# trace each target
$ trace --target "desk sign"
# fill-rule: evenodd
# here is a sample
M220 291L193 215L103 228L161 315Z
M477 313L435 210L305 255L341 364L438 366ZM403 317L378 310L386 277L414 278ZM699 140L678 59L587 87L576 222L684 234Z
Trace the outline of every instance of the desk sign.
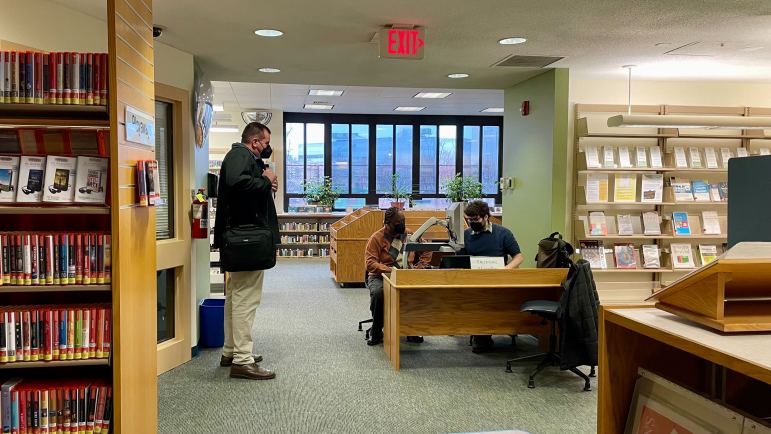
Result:
M380 41L380 58L387 58L408 59L419 60L424 57L425 35L425 29L416 27L406 28L392 28L381 29L379 37Z
M155 148L155 130L154 117L127 105L125 111L125 140Z
M505 269L505 264L503 257L492 257L474 256L470 256L470 269Z

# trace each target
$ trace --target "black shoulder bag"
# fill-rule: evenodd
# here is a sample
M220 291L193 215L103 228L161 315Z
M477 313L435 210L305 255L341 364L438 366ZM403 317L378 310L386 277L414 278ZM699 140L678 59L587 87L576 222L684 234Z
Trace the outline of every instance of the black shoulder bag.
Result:
M268 227L265 216L259 218L260 224L250 224L231 227L229 220L222 236L220 251L220 260L223 271L231 272L265 270L273 268L276 263L276 241L273 235L273 231Z

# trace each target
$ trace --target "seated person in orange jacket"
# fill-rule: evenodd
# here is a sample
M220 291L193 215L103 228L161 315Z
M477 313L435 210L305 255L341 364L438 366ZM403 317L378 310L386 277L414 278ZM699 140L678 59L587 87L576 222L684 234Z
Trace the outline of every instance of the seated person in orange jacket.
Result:
M383 339L384 307L383 280L382 275L389 273L395 268L399 268L402 261L402 248L407 236L404 213L400 209L392 207L385 211L384 227L372 234L367 243L365 251L365 257L367 276L367 286L370 292L371 300L370 308L373 320L370 336L367 344L373 346L381 343ZM415 253L410 253L409 261L416 268L425 268L430 264L431 252L424 252L416 259ZM407 339L412 342L422 342L422 337L412 336Z

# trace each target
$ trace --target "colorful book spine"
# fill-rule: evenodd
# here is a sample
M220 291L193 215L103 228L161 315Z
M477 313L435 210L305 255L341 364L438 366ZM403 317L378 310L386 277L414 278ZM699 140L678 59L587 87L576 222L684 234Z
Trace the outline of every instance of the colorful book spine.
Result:
M44 102L43 96L44 72L43 68L44 64L43 59L44 53L39 52L35 52L33 56L34 60L34 104L43 104Z

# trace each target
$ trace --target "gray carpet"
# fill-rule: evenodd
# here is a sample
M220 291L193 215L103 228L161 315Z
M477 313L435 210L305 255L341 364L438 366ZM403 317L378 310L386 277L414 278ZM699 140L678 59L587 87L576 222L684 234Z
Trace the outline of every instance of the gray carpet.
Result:
M234 380L228 377L228 369L218 367L219 350L204 350L194 360L161 376L158 381L159 405L159 433L433 433L466 432L518 429L534 433L596 433L596 391L582 392L583 380L552 367L537 379L537 389L526 388L527 377L534 365L531 361L515 366L513 374L504 373L505 359L535 351L535 342L527 337L518 339L518 349L512 349L509 337L496 337L496 352L483 355L471 354L467 336L447 337L427 337L424 344L402 343L402 371L396 373L389 366L382 346L368 347L356 326L357 321L368 318L369 297L366 288L338 288L330 278L326 262L285 260L266 274L263 300L254 323L255 351L265 356L263 365L276 370L278 379L267 381Z

